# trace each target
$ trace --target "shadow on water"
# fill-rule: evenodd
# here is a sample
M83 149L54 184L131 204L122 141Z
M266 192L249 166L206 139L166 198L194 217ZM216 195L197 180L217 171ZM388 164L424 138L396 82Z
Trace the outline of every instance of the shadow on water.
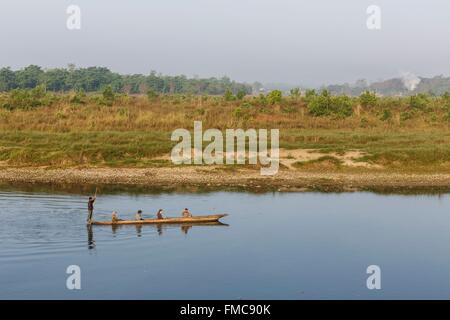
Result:
M93 193L97 187L102 194L116 195L114 194L164 194L173 193L186 194L195 193L199 194L220 191L263 193L276 191L277 187L269 188L247 188L240 186L217 186L189 185L167 186L138 185L116 184L89 184L67 183L22 183L16 182L12 183L4 182L0 182L0 189L4 191L17 191L35 193L70 194L84 195Z
M179 226L181 233L187 236L189 231L194 227L227 227L230 225L218 221L216 222L208 222L192 224L192 223L173 224L169 224L143 225L120 225L100 226L96 226L101 228L110 227L113 235L117 235L117 232L123 228L135 228L137 237L142 237L142 232L143 228L151 228L156 229L158 235L162 236L164 232L163 232L166 226L172 226L170 227ZM94 225L87 225L88 249L93 249L97 246L94 238Z
M94 249L95 247L95 243L93 231L92 225L87 225L88 244L88 249Z
M139 195L140 194L153 194L153 195L174 193L183 194L206 194L220 191L235 192L245 192L251 194L263 194L279 192L290 193L338 193L369 192L384 195L437 195L450 193L450 186L412 186L408 187L404 186L375 186L371 187L349 188L336 184L329 185L295 186L290 186L282 187L275 185L269 185L256 187L251 184L244 186L215 186L193 185L161 186L133 185L121 184L111 185L107 184L103 184L51 183L18 183L0 182L0 190L13 192L18 191L36 193L69 194L88 195L93 194L97 187L102 194L114 195L119 194Z

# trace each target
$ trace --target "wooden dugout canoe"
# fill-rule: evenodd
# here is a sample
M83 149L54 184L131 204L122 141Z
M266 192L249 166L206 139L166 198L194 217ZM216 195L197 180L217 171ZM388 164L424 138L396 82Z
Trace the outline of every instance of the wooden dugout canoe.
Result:
M195 216L187 218L179 217L170 217L162 219L155 219L133 220L124 220L115 222L109 221L93 221L91 225L130 225L153 224L193 224L202 223L217 222L228 214L216 214L218 215Z

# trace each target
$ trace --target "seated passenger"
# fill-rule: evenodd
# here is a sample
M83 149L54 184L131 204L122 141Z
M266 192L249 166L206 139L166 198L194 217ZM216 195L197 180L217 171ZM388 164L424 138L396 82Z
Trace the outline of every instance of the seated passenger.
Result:
M138 220L144 220L142 217L142 210L138 210L138 211L135 216L135 219Z
M189 211L188 208L185 208L182 213L182 217L186 218L191 217L192 217L192 215Z
M116 211L113 211L112 214L112 222L114 223L120 221L122 221L122 219L120 219L119 220L118 215Z

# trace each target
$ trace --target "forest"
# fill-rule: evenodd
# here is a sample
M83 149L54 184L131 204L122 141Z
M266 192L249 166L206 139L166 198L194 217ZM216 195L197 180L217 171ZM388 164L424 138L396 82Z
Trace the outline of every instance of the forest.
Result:
M183 75L175 76L162 75L152 71L147 75L138 74L130 75L123 75L110 71L108 68L100 67L77 68L72 64L65 68L56 68L45 70L39 66L35 65L31 65L19 70L13 70L8 67L3 67L0 71L0 92L5 92L17 89L32 89L38 86L44 86L48 91L59 92L77 91L90 92L100 91L109 86L115 92L119 92L133 94L146 93L151 90L157 93L184 93L217 95L224 94L228 89L237 94L240 91L247 93L251 93L252 89L250 85L236 82L229 79L228 77L203 79L199 78L189 78Z

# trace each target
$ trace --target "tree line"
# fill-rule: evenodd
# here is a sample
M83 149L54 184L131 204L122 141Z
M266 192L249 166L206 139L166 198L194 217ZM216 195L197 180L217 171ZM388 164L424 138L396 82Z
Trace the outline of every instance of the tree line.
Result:
M188 78L184 75L174 76L170 76L159 74L154 71L147 75L138 74L128 75L124 75L110 71L107 67L99 67L77 68L72 64L65 68L44 69L36 65L31 65L19 70L13 70L9 67L0 68L0 92L5 92L17 89L33 89L39 86L45 87L47 91L60 92L76 91L93 92L104 91L108 86L115 92L120 92L131 94L147 93L151 91L158 93L166 93L170 94L183 93L217 95L221 95L228 91L235 93L244 92L248 94L252 92L252 88L249 84L239 83L231 80L227 77L217 78Z

